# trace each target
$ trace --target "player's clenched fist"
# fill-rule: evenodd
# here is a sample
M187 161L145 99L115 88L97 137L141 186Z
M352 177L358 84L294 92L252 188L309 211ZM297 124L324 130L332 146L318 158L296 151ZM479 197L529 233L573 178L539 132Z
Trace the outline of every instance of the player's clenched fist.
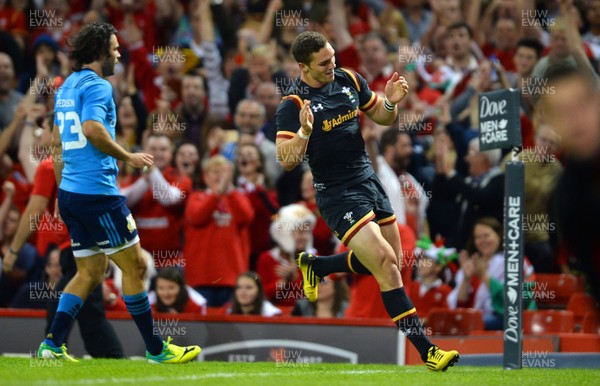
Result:
M310 135L313 129L314 116L310 108L310 100L304 100L303 105L300 111L300 118L301 128L305 135Z

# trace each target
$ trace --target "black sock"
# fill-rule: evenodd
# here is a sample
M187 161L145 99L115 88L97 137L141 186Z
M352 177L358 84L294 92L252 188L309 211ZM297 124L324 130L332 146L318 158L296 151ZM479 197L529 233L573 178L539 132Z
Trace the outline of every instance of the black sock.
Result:
M316 275L322 278L333 273L342 272L364 274L370 275L371 273L357 258L353 252L354 251L349 251L338 254L327 256L316 256L312 264L312 268Z
M154 323L151 309L146 291L140 293L135 295L123 295L124 302L140 332L146 345L147 351L152 355L156 355L160 354L163 348L163 343L162 338L154 333Z
M418 317L416 310L412 302L406 293L403 287L389 291L381 292L384 305L388 313L392 319L415 347L420 354L423 362L427 362L427 356L429 349L433 345L427 337L423 325Z
M46 343L54 347L60 347L66 340L66 338L70 331L74 320L83 304L84 300L78 296L70 293L65 293L63 292L59 300L58 308L48 334L45 340Z

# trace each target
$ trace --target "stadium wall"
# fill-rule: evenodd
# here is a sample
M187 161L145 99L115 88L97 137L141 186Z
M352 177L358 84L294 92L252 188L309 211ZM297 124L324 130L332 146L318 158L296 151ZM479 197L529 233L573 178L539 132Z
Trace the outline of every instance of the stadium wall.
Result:
M280 362L288 364L305 365L313 363L344 363L421 364L420 359L416 351L388 320L324 319L289 317L264 318L251 316L223 315L196 316L186 315L156 314L155 329L163 336L172 336L175 343L182 345L199 344L203 350L198 360L236 362ZM524 367L560 367L600 368L600 336L589 334L559 334L543 336L526 336L524 340ZM33 355L42 338L46 324L45 311L1 309L0 314L0 331L1 351L3 355ZM435 336L431 339L442 348L453 347L461 353L461 364L488 366L502 366L502 334L490 333L478 336ZM125 355L129 357L143 357L145 352L144 345L135 325L126 312L109 312L108 316L124 348ZM69 339L69 352L80 358L86 354L76 323Z

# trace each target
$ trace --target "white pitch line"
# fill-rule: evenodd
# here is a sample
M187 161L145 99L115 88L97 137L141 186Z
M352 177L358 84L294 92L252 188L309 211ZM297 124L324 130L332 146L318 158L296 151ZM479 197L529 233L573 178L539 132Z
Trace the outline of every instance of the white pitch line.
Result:
M283 376L290 375L280 371L278 372L242 373L216 373L198 374L178 376L158 376L148 377L126 378L103 378L83 379L75 381L56 381L48 380L35 382L32 384L41 385L64 384L80 385L106 384L123 383L156 382L188 381L217 378L260 377ZM396 373L396 371L388 370L344 370L342 371L336 371L302 372L301 375L337 375L341 374L358 375L389 373Z

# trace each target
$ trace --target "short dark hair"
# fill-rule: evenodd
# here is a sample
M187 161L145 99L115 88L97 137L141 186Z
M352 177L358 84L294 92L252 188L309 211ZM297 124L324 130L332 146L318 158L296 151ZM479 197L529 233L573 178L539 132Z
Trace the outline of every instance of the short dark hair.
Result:
M381 136L379 148L380 154L383 154L388 146L394 146L397 142L400 131L393 127L390 127L390 128L384 131Z
M537 39L529 38L521 38L517 43L516 49L517 48L524 47L529 48L535 50L538 59L541 57L544 49L544 46Z
M292 44L291 49L294 59L299 63L308 64L310 63L312 54L318 52L327 45L327 39L322 34L311 31L305 31L298 35Z
M407 131L400 130L395 127L391 127L384 131L381 137L379 146L380 154L383 154L388 146L395 146L398 141L398 138L402 135L406 135L411 136Z
M467 30L468 34L471 39L473 38L473 31L469 24L463 21L459 21L452 24L447 28L447 32L449 32L453 30L461 29L463 28Z
M360 41L361 45L368 41L373 40L378 40L387 48L388 43L384 36L377 32L369 32L361 37Z
M83 65L91 63L99 59L105 58L110 55L110 37L117 34L116 28L110 24L106 23L94 23L84 26L81 31L76 36L69 40L68 44L70 48L70 57L75 60L74 71L80 71Z

